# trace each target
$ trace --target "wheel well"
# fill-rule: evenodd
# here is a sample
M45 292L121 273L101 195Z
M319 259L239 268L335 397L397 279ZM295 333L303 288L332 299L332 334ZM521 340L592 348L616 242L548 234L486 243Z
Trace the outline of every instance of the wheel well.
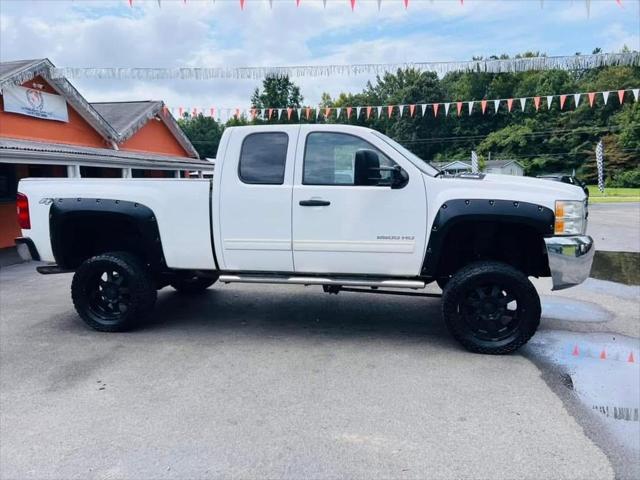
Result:
M100 254L112 251L122 251L132 253L147 263L153 260L152 253L147 240L134 219L123 215L104 213L98 214L94 212L85 215L79 213L60 220L56 230L56 246L54 253L58 264L67 268L75 268L87 259Z
M435 271L435 277L447 277L469 263L479 260L492 260L504 262L514 267L529 276L550 276L543 235L532 226L510 222L488 221L465 221L453 225L447 232L441 245L442 253L439 257Z

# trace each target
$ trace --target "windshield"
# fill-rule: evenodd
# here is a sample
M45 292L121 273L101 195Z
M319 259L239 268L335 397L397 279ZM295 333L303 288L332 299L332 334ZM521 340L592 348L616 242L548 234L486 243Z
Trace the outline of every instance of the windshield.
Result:
M383 134L376 131L372 131L373 134L382 140L395 150L412 163L423 172L429 175L434 176L438 174L440 171L430 165L425 161L404 147L402 145Z

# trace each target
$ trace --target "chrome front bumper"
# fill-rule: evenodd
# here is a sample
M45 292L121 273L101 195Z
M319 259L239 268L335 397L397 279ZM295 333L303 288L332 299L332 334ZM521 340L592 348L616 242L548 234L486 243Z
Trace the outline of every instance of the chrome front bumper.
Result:
M545 240L553 284L553 290L558 290L565 289L580 284L589 277L595 251L594 243L592 238L583 234L582 236L568 236L566 237L558 236L547 238Z

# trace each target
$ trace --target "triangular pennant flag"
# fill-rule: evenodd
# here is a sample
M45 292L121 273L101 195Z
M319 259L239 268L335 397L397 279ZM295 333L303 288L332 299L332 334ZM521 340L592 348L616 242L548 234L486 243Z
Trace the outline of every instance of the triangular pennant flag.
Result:
M547 107L550 111L552 103L553 99L553 96L549 95L550 96L546 96L547 106Z
M512 110L513 103L514 99L512 98L508 98L507 101L508 112L511 112Z
M595 99L596 93L594 92L590 92L587 94L588 96L590 107L593 107Z
M256 117L256 113L257 113L255 108L251 108L250 110L250 114L253 121Z
M179 118L182 118L183 116L183 107L179 107Z
M312 108L308 107L306 109L306 117L308 121L310 119L311 109Z
M269 0L270 9L272 9L273 5L273 0Z
M336 111L336 119L338 119L340 117L342 108L337 108Z
M608 101L608 96L609 98L610 93L609 91L605 91L603 92L602 92L604 104L606 105Z
M437 117L438 113L439 107L440 104L436 103L432 105L433 109L434 117Z
M566 102L567 95L560 95L560 109L563 110L565 102Z
M416 106L415 104L411 104L410 106L409 104L409 109L410 117L413 117L415 112L415 108Z
M394 106L392 105L388 105L387 108L388 118L392 118L391 117L393 113Z
M326 10L326 6L327 0L323 0L323 6Z
M287 113L287 119L290 120L291 120L291 117L293 109L289 107L289 108L286 109Z
M501 100L498 99L493 101L494 105L494 113L496 113L498 112Z
M481 100L481 110L483 115L485 114L487 105L487 101L488 100L485 99Z
M617 94L618 93L619 102L622 106L624 100L625 90L618 90Z
M575 93L577 94L574 94L575 107L577 108L579 105L580 100L581 96L581 94L579 93Z
M471 115L473 110L473 107L475 102L473 101L469 101L468 104L468 111L469 115Z
M380 11L381 5L382 0L377 0L378 11ZM325 0L324 0L325 2L327 1Z
M299 7L301 0L296 0L296 7Z
M448 116L448 112L450 107L450 103L446 103L444 104L445 112L445 117Z
M539 110L541 98L539 96L535 96L534 99L534 105L537 112Z
M280 108L276 110L278 111L277 119L280 120L283 112L283 110L284 109Z
M240 7L242 11L244 9L245 1L246 0L239 0L240 2Z
M235 111L235 115L236 119L239 119L241 115L240 112L240 108L236 108Z
M318 108L316 110L316 120L318 120L321 114L321 110L322 109Z
M457 115L459 116L461 115L462 105L463 107L463 102L459 101L460 102L456 102L457 110Z
M521 107L521 111L523 111L524 112L526 104L527 97L522 97L524 98L520 98L519 100Z
M371 114L372 108L371 106L367 106L366 109L366 117L367 121L369 119Z
M301 120L302 116L302 108L298 108L297 110L297 114L298 120Z
M405 8L406 9L407 9L409 4L409 0L403 0Z
M382 116L382 106L379 106L375 109L377 109L377 114L378 118L381 118Z
M270 120L272 116L273 110L273 108L269 108L267 109L268 115L268 120Z
M362 108L363 107L358 106L357 108L356 106L356 118L359 119L360 117L361 112Z
M420 104L421 115L424 117L426 109L427 104Z
M355 6L356 0L350 0L351 7L352 11L354 10Z
M405 106L406 105L399 105L399 116L402 117L403 115L404 110Z
M133 0L128 0L128 2L131 8L133 5Z
M634 89L632 90L634 97L635 101L637 102L639 99L640 89Z
M330 107L326 107L325 110L325 115L324 113L325 118L328 118L329 117L331 113L331 109Z
M350 119L352 111L352 107L347 107L346 109L347 115L347 119Z

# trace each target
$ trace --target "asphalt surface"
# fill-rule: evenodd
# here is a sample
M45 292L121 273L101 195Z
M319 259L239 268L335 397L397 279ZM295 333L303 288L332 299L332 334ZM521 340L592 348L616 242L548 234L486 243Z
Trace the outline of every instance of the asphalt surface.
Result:
M588 234L592 236L598 250L628 252L640 252L640 203L635 202L627 203L605 203L589 205Z
M613 466L601 448L592 441L542 377L541 369L521 354L501 357L473 355L461 349L448 335L442 323L437 299L350 294L326 295L317 288L242 285L216 286L200 297L184 297L166 288L161 292L153 322L141 330L125 334L100 334L85 327L73 312L69 296L70 275L39 276L31 263L4 268L0 274L1 435L0 470L1 478L258 478L614 478Z
M535 281L544 305L540 332L518 354L502 357L469 354L450 338L441 320L439 299L343 293L328 296L316 288L249 285L216 285L200 296L181 296L168 288L161 291L153 320L143 328L127 334L102 334L85 327L74 312L69 296L71 275L39 276L32 262L0 269L0 479L56 478L342 478L513 478L603 479L640 477L640 454L626 437L640 437L640 422L618 417L618 412L638 412L637 364L624 363L628 352L640 348L640 287L591 279L577 288L551 293L548 278ZM639 206L592 205L589 232L602 250L632 250L640 230ZM601 349L608 351L607 361L597 358Z

